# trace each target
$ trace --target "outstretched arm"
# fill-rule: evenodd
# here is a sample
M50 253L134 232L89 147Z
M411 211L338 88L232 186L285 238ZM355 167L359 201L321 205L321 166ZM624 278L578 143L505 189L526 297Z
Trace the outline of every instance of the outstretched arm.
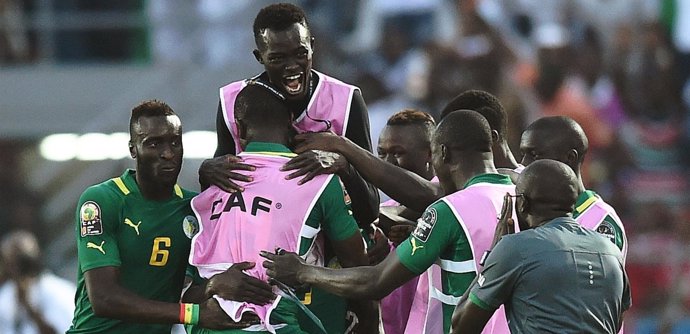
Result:
M296 253L286 253L282 255L277 255L263 250L260 255L267 259L263 265L267 270L267 274L272 278L290 285L309 284L330 292L336 295L352 299L380 299L417 275L402 265L398 259L396 254L392 253L382 262L375 266L367 266L342 269L333 269L306 264Z
M310 133L297 135L296 139L299 143L296 149L298 153L310 150L321 150L339 153L346 157L349 163L366 179L394 199L407 207L420 212L439 198L443 196L443 191L440 186L421 177L414 173L393 165L380 159L369 152L359 147L347 138L339 137L331 133Z

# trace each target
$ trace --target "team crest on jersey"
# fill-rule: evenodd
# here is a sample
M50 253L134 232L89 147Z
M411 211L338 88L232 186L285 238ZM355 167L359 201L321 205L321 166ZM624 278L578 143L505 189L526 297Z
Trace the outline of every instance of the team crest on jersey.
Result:
M616 240L616 236L614 227L611 223L607 221L604 221L597 227L596 232L597 232L605 237L615 244Z
M199 225L198 221L195 216L189 215L183 219L182 226L184 232L187 237L191 239L195 234L199 232Z
M426 210L421 218L417 220L417 226L411 235L423 242L426 242L437 220L437 213L435 208L431 208Z
M81 206L80 211L80 227L81 237L90 236L101 235L103 232L101 217L101 210L99 206L96 202L91 201L87 201Z

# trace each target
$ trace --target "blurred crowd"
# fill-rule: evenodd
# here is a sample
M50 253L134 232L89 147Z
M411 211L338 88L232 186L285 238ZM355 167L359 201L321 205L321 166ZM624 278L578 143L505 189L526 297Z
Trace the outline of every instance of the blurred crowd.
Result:
M584 175L586 188L596 190L616 208L626 227L630 244L627 268L633 288L633 308L626 322L626 333L690 333L690 212L688 208L690 123L687 111L690 104L690 2L681 0L405 0L298 0L308 14L318 50L314 67L360 86L367 102L374 146L388 116L404 108L418 108L438 117L441 106L465 89L483 89L498 96L509 113L511 147L519 159L519 137L526 124L544 115L568 115L582 125L591 143ZM149 24L145 39L139 30L112 40L130 47L123 59L156 63L189 62L204 66L231 66L238 61L252 61L249 51L253 48L248 20L234 20L258 5L248 1L184 1L125 1L129 9L147 14ZM35 33L26 26L26 10L36 10L36 1L0 0L0 61L6 64L29 63L41 60ZM203 45L172 52L189 33L192 26L204 27ZM65 1L64 7L102 4L107 11L106 1ZM117 46L100 43L101 50L82 49L83 53L106 54ZM9 200L0 202L5 210L15 212L22 209ZM89 45L87 40L57 34L77 45ZM190 14L207 23L202 25L188 21ZM171 15L181 13L179 5L189 9L184 17ZM148 52L136 44L148 41Z

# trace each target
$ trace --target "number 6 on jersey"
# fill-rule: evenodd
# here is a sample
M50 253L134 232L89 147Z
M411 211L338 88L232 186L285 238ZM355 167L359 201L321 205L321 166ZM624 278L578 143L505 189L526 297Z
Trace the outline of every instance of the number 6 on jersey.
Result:
M153 266L165 266L167 263L169 255L169 249L171 245L171 239L168 237L156 237L153 241L152 251L149 264Z

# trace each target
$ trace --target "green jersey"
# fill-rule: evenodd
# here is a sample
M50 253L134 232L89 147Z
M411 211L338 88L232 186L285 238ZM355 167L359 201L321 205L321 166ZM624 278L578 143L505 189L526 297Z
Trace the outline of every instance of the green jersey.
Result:
M282 224L297 224L304 225L302 229L308 228L315 231L321 231L328 241L337 241L344 240L359 234L359 229L353 217L349 204L349 198L342 185L338 176L333 176L324 187L322 191L314 195L314 205L310 207L306 218L300 213L298 220L293 222L292 214L286 212ZM328 333L345 333L347 300L313 287L308 291L297 294L305 306L319 318ZM264 170L257 170L255 173L258 180L271 180L260 176L278 173L281 179L285 173L276 171L280 166L296 155L283 145L273 143L251 142L246 147L246 151L240 155L250 164L260 165ZM272 312L270 318L272 324L283 324L287 325L278 329L277 333L294 333L298 332L317 333L322 332L309 317L290 301L283 298ZM257 333L255 328L249 331L237 330L226 330L218 331L203 329L196 326L188 326L188 333ZM302 236L298 253L305 254L310 250L315 239ZM293 189L279 182L270 184L272 191L289 193ZM330 266L338 266L335 262L326 255L326 264ZM244 193L252 193L251 184ZM284 210L290 205L283 201L282 205ZM200 280L199 275L194 273L195 280ZM268 198L275 199L268 194ZM265 233L272 232L266 229ZM261 219L256 217L251 219Z
M84 275L87 270L109 266L119 267L121 286L144 298L174 303L179 302L190 248L190 239L184 230L196 225L196 219L190 207L190 200L196 194L176 186L169 200L155 201L143 198L135 179L135 170L126 170L121 176L90 187L81 195L76 214L76 233L79 267L77 277L76 307L72 325L66 333L170 333L171 325L129 323L121 320L95 317L86 289Z

